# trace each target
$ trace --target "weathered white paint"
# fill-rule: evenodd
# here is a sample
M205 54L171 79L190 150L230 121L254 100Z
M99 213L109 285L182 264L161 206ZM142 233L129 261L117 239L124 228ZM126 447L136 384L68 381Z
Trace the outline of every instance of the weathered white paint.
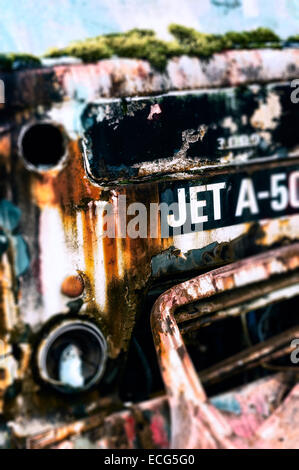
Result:
M61 284L65 277L74 271L74 268L70 251L67 249L64 228L59 211L53 207L46 207L42 209L40 216L39 237L40 269L40 277L43 300L43 322L54 315L66 310L65 303L65 299L61 292Z

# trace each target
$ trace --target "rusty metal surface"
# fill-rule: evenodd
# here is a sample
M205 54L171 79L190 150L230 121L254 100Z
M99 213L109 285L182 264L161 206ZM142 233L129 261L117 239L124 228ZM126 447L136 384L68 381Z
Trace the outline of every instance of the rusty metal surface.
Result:
M169 448L169 439L170 429L168 403L165 397L161 397L130 406L123 412L114 414L106 418L102 429L97 431L99 438L96 437L96 445L100 448L124 448L165 449Z
M144 307L148 292L155 283L163 291L166 282L174 283L177 275L186 278L283 244L296 242L299 238L299 217L297 213L270 218L184 235L172 235L162 239L160 227L156 238L108 238L103 236L104 220L100 209L108 202L113 205L115 224L119 224L120 196L126 195L128 205L137 201L149 208L150 203L161 203L161 193L169 188L170 181L191 182L220 175L238 174L241 168L249 176L260 169L271 170L298 164L298 142L292 130L296 128L295 113L289 102L289 81L299 75L298 50L287 49L280 51L231 51L217 55L208 62L183 57L170 61L165 75L154 71L147 62L121 59L104 60L96 64L61 66L16 72L1 76L6 85L6 104L0 106L0 167L3 177L0 183L1 200L9 201L19 213L18 227L3 230L10 243L1 257L0 272L0 332L7 348L7 368L0 378L0 412L7 416L20 416L27 424L25 433L31 434L31 417L37 415L44 419L57 419L62 428L73 419L78 402L84 411L93 406L106 391L104 387L110 376L117 378L125 361L136 319L145 314ZM184 157L193 140L204 138L205 128L201 127L196 135L184 128L180 136L178 160L139 166L132 181L122 176L113 180L105 176L102 187L88 172L86 156L81 147L91 120L110 119L115 103L128 103L132 107L140 105L142 95L146 104L145 122L151 124L164 117L163 110L157 103L161 97L153 94L167 94L175 101L190 103L193 95L212 93L218 106L225 87L234 87L244 84L244 111L250 122L250 131L260 132L266 140L283 124L284 141L291 135L290 143L275 160L250 161L247 157L236 162L231 156L208 166L204 160L194 161ZM45 386L37 366L35 344L43 344L53 324L57 326L66 319L82 317L93 322L103 333L107 342L109 365L99 387L71 403ZM41 169L27 162L21 150L21 141L27 128L41 122L50 122L62 131L65 144L65 154L53 168ZM202 447L231 447L230 430L213 407L204 402L197 413L203 418L199 426L203 434ZM205 396L187 356L183 358L186 373L195 388L181 413L186 413L199 396L204 401ZM269 266L246 274L254 282L293 267L275 258ZM203 275L201 289L207 295L218 292L223 288L212 284L210 275ZM224 122L219 116L220 128L227 136L235 132L235 124L230 114ZM236 287L241 290L243 279L226 277L224 289ZM197 296L197 287L192 282L184 303ZM173 329L177 344L181 345L181 339L172 323L168 320L165 332ZM185 376L175 375L169 367L165 373L184 384ZM254 107L247 110L246 93L254 97ZM284 85L284 95L271 91L276 85ZM71 424L58 436L73 434ZM217 438L209 428L217 420ZM297 295L295 290L281 292L287 297ZM283 287L275 277L269 283ZM16 357L12 349L17 346L21 353ZM16 269L19 258L23 261L22 269ZM179 347L178 354L185 355L184 349ZM275 137L269 147L276 148ZM44 442L51 442L51 432ZM296 256L287 261L297 263ZM291 119L294 127L287 126ZM185 93L195 88L195 93ZM235 88L225 94L235 93ZM266 288L264 295L271 295ZM257 88L261 96L255 95Z
M292 382L293 376L286 373L280 373L273 376L267 377L215 397L209 398L209 402L216 408L228 423L236 437L240 439L239 444L244 447L249 445L256 433L280 405ZM128 410L114 414L105 419L104 427L96 432L103 437L98 440L94 437L94 443L96 447L112 449L119 448L169 448L170 443L171 425L168 408L168 400L165 396L135 405L130 406ZM76 439L72 442L68 441L60 444L59 448L76 447ZM144 416L140 421L140 415ZM146 435L148 440L144 439Z
M20 448L36 449L49 447L55 445L59 442L71 437L102 426L107 415L115 410L121 409L122 405L117 397L107 397L101 399L90 406L91 410L90 416L74 421L60 423L58 416L55 425L50 424L48 420L41 417L37 417L29 422L20 416L14 421L10 423L13 443L15 447Z
M164 396L137 404L128 406L127 405L126 409L106 415L109 408L108 402L101 412L93 415L87 418L61 426L57 425L50 428L44 423L46 430L33 434L25 439L25 445L27 449L58 448L74 448L79 441L90 432L90 445L96 448L121 448L125 449L140 448L168 448L169 442L169 421L167 401ZM14 440L21 445L24 439L16 425L14 432Z
M171 446L175 448L201 448L220 447L229 448L233 446L232 441L233 436L231 429L224 424L222 419L210 409L206 403L206 396L187 351L185 345L174 317L174 311L178 307L215 294L268 279L272 276L297 269L299 265L299 244L282 248L221 268L215 270L174 287L158 298L152 310L151 321L153 335L162 375L170 404L172 429ZM214 432L203 429L203 422ZM217 436L215 441L212 436Z
M127 406L125 410L113 413L106 417L102 414L98 414L84 421L73 423L68 426L57 427L43 433L32 435L26 442L27 449L33 448L72 449L86 447L98 449L136 449L140 448L151 449L168 449L170 442L170 422L168 402L166 395L140 403ZM292 383L292 375L285 373L280 373L273 376L267 377L220 395L210 398L210 402L220 413L229 424L236 436L248 442L254 437L256 438L256 433L262 426L281 404Z
M209 402L215 407L229 424L235 435L245 441L249 441L278 407L281 403L292 382L292 378L285 373L280 373L273 376L267 377L223 394L209 398ZM95 439L94 444L101 448L169 448L170 442L171 426L169 414L167 397L163 396L131 407L126 411L114 414L107 418L103 427L98 433L103 436L100 440ZM76 446L76 441L61 443L62 448L71 445L72 448ZM140 411L144 416L142 427L138 426L140 422ZM144 440L142 436L147 436L152 432L152 439ZM140 409L138 414L135 409Z
M198 301L184 307L176 312L175 317L178 324L188 322L180 326L181 333L184 334L199 328L201 326L208 325L215 321L232 316L239 315L264 306L273 302L277 302L290 297L296 295L298 291L299 274L296 272L257 284L254 288L248 287L240 288L232 292L220 294L207 300Z
M226 393L211 398L210 402L222 412L236 436L246 440L251 439L262 425L280 405L286 394L289 390L293 380L293 375L284 372L258 380Z
M22 107L62 101L66 97L70 99L91 101L104 97L112 97L156 94L171 90L184 90L188 89L235 86L247 83L266 82L277 80L281 81L299 77L299 53L297 49L273 50L264 50L228 51L214 55L208 62L185 56L170 60L165 73L160 73L154 70L147 61L128 59L116 59L102 60L96 64L83 65L79 64L71 65L58 65L53 67L21 71L11 75L1 73L0 77L8 84L7 93L8 105Z

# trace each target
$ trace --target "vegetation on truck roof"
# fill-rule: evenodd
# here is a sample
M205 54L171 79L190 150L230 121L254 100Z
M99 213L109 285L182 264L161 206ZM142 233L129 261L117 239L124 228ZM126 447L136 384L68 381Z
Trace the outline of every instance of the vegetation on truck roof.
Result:
M210 57L213 53L231 49L246 49L270 47L279 48L281 43L280 38L268 28L259 28L252 31L240 32L230 32L220 35L201 33L192 28L174 24L169 26L169 31L174 37L174 41L165 41L157 38L154 31L143 29L133 29L124 33L109 34L104 36L99 36L81 41L74 42L65 48L61 49L53 49L48 52L47 57L73 56L81 59L85 62L93 62L105 58L116 56L121 57L145 59L149 61L155 68L162 69L166 66L167 60L176 56L186 55L205 58Z
M246 49L270 47L279 48L281 43L280 38L268 28L257 28L256 30L243 32L231 32L221 35L201 33L192 28L187 27L175 24L171 24L168 29L174 38L172 41L167 41L157 38L154 31L145 29L133 29L127 32L99 36L81 41L73 42L66 47L61 49L55 48L48 51L45 57L52 57L71 56L79 58L86 62L93 62L98 60L115 56L122 57L144 59L149 61L155 68L163 69L170 58L177 56L186 55L205 58L210 57L213 53L235 48Z
M296 35L295 35L288 37L287 41L291 43L299 43L299 34L298 34Z

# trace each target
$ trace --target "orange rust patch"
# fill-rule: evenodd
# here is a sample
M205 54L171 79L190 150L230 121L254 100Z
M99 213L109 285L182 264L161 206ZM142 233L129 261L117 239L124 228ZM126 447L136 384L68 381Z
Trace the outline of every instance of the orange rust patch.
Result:
M84 282L81 276L79 275L71 275L64 279L64 280L61 286L61 293L65 295L72 298L78 297L83 293L84 287Z
M95 255L94 253L95 245L95 223L93 215L92 217L91 209L85 212L82 212L83 241L84 252L85 266L85 273L89 279L94 279L95 271L94 259Z
M9 157L11 152L11 136L10 134L6 134L0 138L0 154L5 156Z
M84 169L83 160L78 141L71 141L68 145L68 154L65 166L38 173L33 171L31 174L31 181L32 195L34 200L39 207L51 206L55 206L59 207L63 210L72 211L74 207L83 205L92 200L98 200L101 193L101 189L91 183L87 177Z

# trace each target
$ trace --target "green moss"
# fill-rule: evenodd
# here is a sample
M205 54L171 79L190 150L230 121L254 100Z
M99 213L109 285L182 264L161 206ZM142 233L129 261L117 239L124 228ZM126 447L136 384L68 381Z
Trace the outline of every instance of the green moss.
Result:
M295 35L288 37L287 41L290 42L299 42L299 34L298 34L296 35Z
M95 38L91 40L84 41L74 42L65 48L61 49L56 48L49 50L46 56L56 58L54 57L69 56L76 57L81 59L85 62L94 62L102 59L111 57L113 51L109 48L107 44L107 40L103 37L104 38Z
M157 38L154 31L146 29L133 29L124 33L115 33L70 43L70 45L62 49L52 49L46 53L46 57L52 57L71 56L79 58L86 62L93 62L98 60L115 56L121 57L143 59L147 60L157 69L164 69L168 59L177 56L185 55L206 58L217 52L235 48L239 49L243 48L247 49L269 47L275 48L280 47L280 40L278 36L268 28L258 28L252 31L240 32L229 32L223 35L207 34L196 31L195 29L175 24L171 24L168 29L174 37L174 41L165 41Z
M257 28L256 30L241 32L229 32L224 35L230 42L231 40L232 47L243 48L264 47L268 43L272 44L280 43L280 38L273 32L267 28Z
M6 54L0 54L0 71L8 71L21 69L28 68L32 68L40 66L41 63L39 58L29 54L17 53L10 53Z
M170 32L175 36L179 43L184 45L189 54L198 56L207 57L216 52L220 52L224 50L237 48L244 49L260 48L264 47L269 43L272 45L276 46L280 44L280 38L268 28L258 28L255 30L243 32L228 32L222 35L208 34L204 34L197 31L195 29L173 24L169 28Z
M71 56L80 58L85 62L93 62L102 59L114 56L149 60L153 66L159 69L164 68L169 57L176 55L180 55L183 51L177 43L177 45L158 39L152 30L146 30L134 29L124 33L111 34L104 36L100 36L82 41L73 42L65 48L61 49L51 49L45 56L52 57Z

